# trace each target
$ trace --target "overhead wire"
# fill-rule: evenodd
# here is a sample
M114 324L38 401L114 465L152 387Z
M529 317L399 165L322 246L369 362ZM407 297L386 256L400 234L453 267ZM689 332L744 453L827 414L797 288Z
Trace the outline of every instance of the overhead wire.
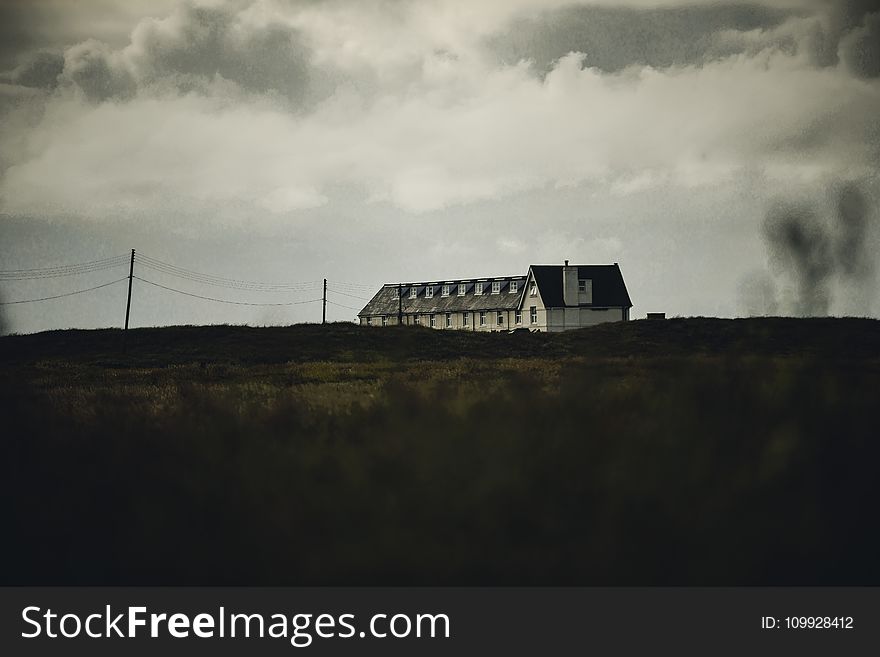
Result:
M182 268L156 260L136 257L136 261L147 267L177 276L214 285L247 289L256 289L268 291L298 289L315 289L318 285L319 281L312 281L284 284L262 283L216 276Z
M142 254L136 254L135 261L150 269L181 278L210 285L232 289L273 292L308 291L317 289L321 281L307 281L292 283L265 283L218 276L180 267Z
M333 281L333 284L342 288L352 290L356 290L371 291L381 286L372 285L364 284L357 284L340 281Z
M319 290L322 281L303 281L292 283L266 283L214 275L178 266L137 252L134 256L135 263L152 271L196 283L249 292L299 293ZM102 271L129 264L131 258L127 253L91 261L49 267L0 270L0 281L32 280L70 276ZM321 302L323 298L284 302L256 302L238 301L199 294L156 282L133 274L132 278L152 286L190 297L227 304L247 306L290 306ZM371 299L359 295L372 293L375 288L367 284L334 280L326 289L330 293L364 301ZM129 279L125 277L107 283L66 293L31 299L25 299L0 303L0 305L12 305L51 300L80 294L110 286ZM357 311L358 309L326 298L327 303L343 308Z
M14 281L19 280L30 280L61 277L84 274L113 268L129 263L128 256L123 255L79 264L40 268L4 270L0 271L0 280Z
M338 303L329 299L327 299L327 303L330 304L344 308L356 311L360 311L362 309L353 307ZM321 299L317 300L321 302Z
M328 291L345 296L365 301L370 301L371 298L362 297L337 290L332 287L328 286Z
M246 302L229 300L206 296L188 292L160 284L143 278L138 276L133 276L133 278L153 286L157 287L180 294L196 298L235 305L252 306L286 306L306 304L323 301L320 298L303 301L283 302Z
M34 299L30 299L4 302L0 302L0 305L11 305L37 302L61 298L76 295L95 290L113 285L120 282L128 280L127 276L116 280L92 287L67 293L51 296Z

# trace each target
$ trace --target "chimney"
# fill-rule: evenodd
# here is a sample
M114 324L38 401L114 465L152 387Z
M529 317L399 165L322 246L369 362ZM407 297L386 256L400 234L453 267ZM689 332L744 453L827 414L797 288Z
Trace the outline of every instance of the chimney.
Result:
M578 306L578 268L575 266L570 266L568 260L566 260L562 270L563 302L567 306Z

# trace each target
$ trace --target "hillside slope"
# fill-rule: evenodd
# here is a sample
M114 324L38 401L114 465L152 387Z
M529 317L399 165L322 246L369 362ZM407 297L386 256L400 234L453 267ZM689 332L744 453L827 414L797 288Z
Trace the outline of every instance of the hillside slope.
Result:
M755 354L764 355L807 354L826 357L869 358L880 354L880 320L853 318L759 318L741 319L689 318L660 321L636 321L601 325L559 334L518 332L512 333L488 333L432 330L420 327L362 327L347 323L294 325L288 327L190 326L132 329L128 338L128 354L122 359L122 331L118 329L88 330L63 330L0 338L0 362L12 363L57 357L71 362L97 361L118 364L156 365L199 361L253 363L394 359L422 359L589 356L593 357L662 356L695 354Z
M771 319L725 320L697 318L609 325L557 335L452 333L415 328L370 328L341 324L259 329L226 326L135 329L123 356L120 331L63 331L0 338L0 409L4 422L0 493L6 541L0 542L0 584L576 584L605 585L880 584L880 526L873 520L880 491L877 398L880 387L880 322L860 319Z

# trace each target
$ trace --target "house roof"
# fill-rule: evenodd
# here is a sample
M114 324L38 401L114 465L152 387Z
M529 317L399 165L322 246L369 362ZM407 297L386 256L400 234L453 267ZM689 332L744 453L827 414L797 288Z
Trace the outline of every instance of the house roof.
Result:
M411 283L387 284L382 287L357 315L396 315L399 309L397 291L401 291L400 308L403 314L422 314L477 311L512 310L520 308L528 276L493 277ZM592 303L587 307L632 307L618 264L608 265L578 265L578 279L592 279ZM535 277L545 307L564 307L562 284L562 265L531 265L530 272ZM493 282L500 282L500 293L491 294ZM476 283L483 283L483 294L475 294ZM429 285L433 287L433 297L426 297L425 289ZM449 285L450 295L442 296L442 290L444 285ZM512 281L517 283L517 292L509 292ZM465 285L464 296L458 294L458 285ZM417 298L410 298L410 291L415 288Z
M362 315L396 315L398 311L397 289L401 289L401 307L404 314L418 313L423 314L451 312L505 310L517 309L525 285L526 275L507 277L493 277L473 279L415 283L385 284L358 314ZM500 282L500 292L495 294L491 292L493 282ZM429 298L425 296L425 289L429 284L433 287L433 296ZM483 283L483 293L479 295L475 294L476 283ZM442 288L448 284L451 290L448 296L442 296ZM465 295L459 296L458 285L465 285ZM517 282L517 292L510 292L510 283ZM416 289L417 298L410 298L410 291Z
M578 270L578 279L587 279L592 280L592 303L587 305L594 307L632 307L632 303L625 285L619 266L615 263L611 265L575 265ZM565 305L563 299L562 274L563 265L532 265L530 269L538 286L545 307L561 307Z

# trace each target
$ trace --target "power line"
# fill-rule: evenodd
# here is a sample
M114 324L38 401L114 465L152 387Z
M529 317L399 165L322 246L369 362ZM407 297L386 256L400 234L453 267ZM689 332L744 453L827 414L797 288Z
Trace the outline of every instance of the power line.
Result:
M103 264L113 260L117 260L128 257L124 254L123 254L81 263L75 263L67 265L59 265L51 267L22 269L2 270L0 273L28 273L48 271L53 270L75 268Z
M272 284L221 277L186 269L144 256L138 255L136 259L147 267L158 270L178 276L216 285L249 288L264 288L268 290L282 290L295 288L300 289L314 288L318 281L311 281L288 284Z
M49 300L76 295L106 287L129 279L126 277L120 279L100 285L63 294L46 297L35 299L22 300L7 302L0 302L0 305L10 305L36 302Z
M12 281L41 279L63 277L101 271L125 264L126 256L117 256L112 258L74 265L61 266L57 267L0 271L0 280L7 280Z
M337 285L344 288L369 291L375 290L377 286L373 285L354 283L347 282L341 281L334 281L334 285Z
M349 297L366 301L370 301L372 299L350 294L337 290L332 287L328 288L328 289L336 294L338 294Z
M338 303L328 299L327 302L328 303L344 308L356 311L360 311L362 309L353 307Z
M246 302L234 301L205 296L192 293L162 285L145 279L138 276L133 276L133 278L153 286L188 296L211 301L236 305L253 306L286 306L297 305L318 302L322 299L313 299L305 301L264 303Z
M201 277L184 274L162 266L158 266L142 261L138 260L138 264L151 270L155 271L178 278L202 284L229 289L259 292L287 293L294 292L303 292L316 290L317 286L313 284L293 285L284 287L278 286L251 285L241 284L233 284L223 281L219 281L205 277Z
M136 261L151 269L182 278L206 284L233 289L243 289L257 291L283 292L292 291L306 291L316 289L320 281L307 281L283 284L265 283L217 276L184 268L141 254L136 254Z

